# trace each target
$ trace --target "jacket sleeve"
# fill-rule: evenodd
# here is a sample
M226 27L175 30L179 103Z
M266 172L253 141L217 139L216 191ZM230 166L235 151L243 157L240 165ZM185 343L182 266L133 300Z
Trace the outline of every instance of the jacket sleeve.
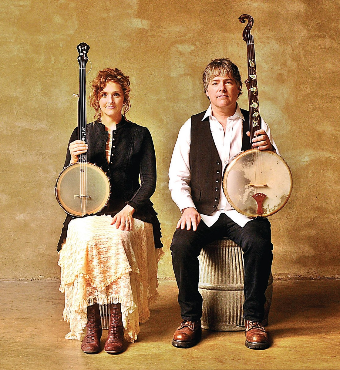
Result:
M154 147L152 138L150 133L148 129L144 127L144 132L143 139L141 147L140 172L140 186L129 201L126 203L137 209L145 205L150 202L150 198L153 194L156 188L156 160Z
M76 127L73 131L69 140L67 147L66 157L65 159L64 168L68 167L70 163L71 159L71 157L69 149L69 144L74 141L77 140L78 136L78 128Z

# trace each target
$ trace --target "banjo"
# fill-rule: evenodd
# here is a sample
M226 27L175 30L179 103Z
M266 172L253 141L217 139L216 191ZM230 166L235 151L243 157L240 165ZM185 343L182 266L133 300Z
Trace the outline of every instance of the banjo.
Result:
M87 162L87 153L79 155L78 163L68 165L60 174L56 182L55 189L55 195L59 204L68 214L76 216L83 216L97 213L106 205L110 195L110 182L103 170L97 166ZM90 47L85 43L80 43L77 48L79 54L78 58L79 66L79 89L78 112L78 126L79 140L86 142L86 66L88 59L87 54Z
M265 217L273 214L280 210L287 202L290 196L292 188L292 178L290 170L285 161L277 154L271 151L261 151L258 149L251 149L243 152L237 156L229 163L224 172L223 177L222 184L224 192L230 204L240 213L250 217ZM250 144L255 135L255 132L261 128L261 118L259 112L259 106L255 57L254 40L250 32L253 25L253 19L250 15L244 14L239 17L240 23L248 22L243 32L243 39L247 44L248 76L246 83L248 91L249 111Z

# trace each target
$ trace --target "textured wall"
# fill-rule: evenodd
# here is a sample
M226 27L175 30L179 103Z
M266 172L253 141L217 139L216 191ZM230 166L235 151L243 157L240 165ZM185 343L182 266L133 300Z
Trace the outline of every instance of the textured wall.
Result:
M339 231L339 164L338 157L339 87L338 59L340 46L338 41L340 1L299 0L280 2L279 6L277 0L229 1L204 0L190 3L183 0L129 0L123 1L101 0L94 2L82 0L2 0L0 7L1 66L0 71L1 140L0 175L1 235L0 278L51 278L59 276L56 247L64 216L54 197L54 184L63 164L66 146L70 133L77 124L77 101L72 94L78 92L77 43L84 41L90 45L88 72L88 80L92 79L98 70L108 66L119 67L132 78L132 107L128 118L148 127L153 135L158 163L158 185L153 199L161 221L166 254L160 266L160 276L172 277L169 246L179 213L168 192L167 173L173 147L180 127L189 116L206 108L208 103L201 86L201 72L212 58L227 56L239 65L244 81L246 77L246 45L242 39L243 25L237 21L242 13L252 14L255 22L252 32L255 39L260 106L261 114L269 124L282 154L292 170L294 186L290 201L281 211L271 217L275 255L273 271L277 276L340 276ZM245 93L240 99L241 107L248 107ZM89 109L89 120L94 113Z

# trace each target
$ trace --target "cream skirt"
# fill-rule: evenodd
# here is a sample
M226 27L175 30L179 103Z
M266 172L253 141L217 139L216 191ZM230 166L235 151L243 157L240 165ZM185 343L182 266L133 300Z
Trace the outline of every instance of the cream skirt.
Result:
M66 334L66 339L76 339L80 340L87 322L87 306L96 303L100 304L121 303L125 338L132 342L136 340L139 332L139 324L148 320L150 316L149 305L157 294L157 269L162 250L155 248L154 243L152 225L133 218L133 227L131 231L123 231L111 225L112 217L105 216L89 216L72 220L68 227L67 238L59 254L59 265L61 269L61 280L60 291L65 293L65 306L63 314L64 320L70 323L70 333Z

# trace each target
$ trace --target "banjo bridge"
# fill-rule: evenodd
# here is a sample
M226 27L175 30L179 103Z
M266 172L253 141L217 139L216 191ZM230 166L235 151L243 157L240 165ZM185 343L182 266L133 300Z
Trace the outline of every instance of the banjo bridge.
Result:
M74 195L74 199L78 198L82 199L86 198L90 200L91 200L91 196L85 195Z
M250 183L249 186L259 188L265 188L269 186L266 184L256 184Z

